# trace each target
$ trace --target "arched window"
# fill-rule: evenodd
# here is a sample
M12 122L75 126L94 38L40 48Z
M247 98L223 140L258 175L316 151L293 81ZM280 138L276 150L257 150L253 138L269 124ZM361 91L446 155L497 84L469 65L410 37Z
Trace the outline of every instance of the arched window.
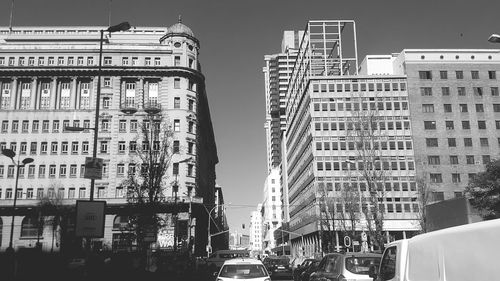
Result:
M129 226L129 217L127 216L119 216L117 215L114 220L113 223L113 229L116 230L120 230L127 229Z
M35 216L27 216L23 219L21 227L21 237L37 237L37 234L42 235L43 229L40 229L40 233L38 233L38 218Z

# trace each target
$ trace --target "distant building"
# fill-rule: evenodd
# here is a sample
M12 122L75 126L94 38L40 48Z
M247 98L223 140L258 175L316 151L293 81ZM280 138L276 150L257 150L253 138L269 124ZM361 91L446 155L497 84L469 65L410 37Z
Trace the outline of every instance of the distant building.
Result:
M249 240L250 250L257 255L262 253L262 248L263 250L262 243L263 229L262 219L260 211L262 207L262 204L258 204L257 209L256 211L252 211L250 218L249 233Z
M274 230L280 227L282 221L282 217L280 195L280 183L280 172L278 168L272 169L265 182L264 187L264 197L261 210L262 222L263 228L262 233L263 251L270 252L275 247L275 243Z
M106 27L38 27L0 28L0 149L11 148L22 158L31 157L34 163L19 169L19 185L17 193L17 210L12 209L16 169L8 157L0 156L0 252L9 245L11 215L15 215L13 248L34 247L36 241L40 241L44 250L58 250L60 234L54 235L48 225L39 233L37 229L37 214L34 208L42 197L57 197L62 199L63 204L74 205L77 200L88 200L90 180L84 179L85 157L91 156L94 149L98 150L97 156L104 159L102 180L95 181L95 199L107 201L104 239L93 239L94 247L118 250L124 246L124 235L119 227L127 223L126 213L122 213L127 202L127 191L120 184L135 167L137 162L136 147L144 145L135 141L139 125L150 109L161 111L174 132L173 145L174 154L168 172L168 186L164 192L168 202L174 202L171 182L178 182L179 233L189 234L196 239L194 250L199 255L204 254L207 241L207 213L203 205L214 205L215 187L215 166L218 162L216 146L205 87L205 78L202 73L198 55L200 45L190 28L179 22L169 27L135 27L128 31L110 34L104 33L101 87L101 100L96 101L100 30ZM100 102L99 132L98 147L93 148L93 133L89 130L79 133L66 131L67 126L94 128L95 103ZM172 213L173 203L165 204L167 216ZM195 226L189 231L189 207ZM172 246L172 231L166 238ZM192 161L178 163L190 157ZM52 237L56 237L56 243L52 243Z

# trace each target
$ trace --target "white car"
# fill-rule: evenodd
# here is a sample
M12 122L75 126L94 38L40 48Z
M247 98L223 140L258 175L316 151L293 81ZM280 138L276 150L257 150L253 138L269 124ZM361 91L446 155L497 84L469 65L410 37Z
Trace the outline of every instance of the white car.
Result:
M265 267L261 261L255 259L247 258L239 258L225 261L220 270L216 276L216 281L224 281L235 280L240 281L244 280L261 281L272 281Z

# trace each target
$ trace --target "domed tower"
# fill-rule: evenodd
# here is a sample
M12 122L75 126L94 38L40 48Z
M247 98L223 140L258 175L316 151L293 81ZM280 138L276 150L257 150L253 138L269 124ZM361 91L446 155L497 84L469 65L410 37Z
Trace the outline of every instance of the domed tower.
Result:
M198 70L198 59L199 41L195 38L194 34L191 29L182 23L181 17L179 17L178 23L171 26L167 29L167 33L160 39L160 44L169 46L172 48L173 56L173 60L172 65L177 66L190 68Z

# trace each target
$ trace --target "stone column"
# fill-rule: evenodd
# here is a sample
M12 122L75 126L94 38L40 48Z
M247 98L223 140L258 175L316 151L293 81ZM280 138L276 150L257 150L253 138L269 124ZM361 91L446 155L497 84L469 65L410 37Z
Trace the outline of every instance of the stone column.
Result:
M76 77L72 77L71 89L70 98L70 108L72 109L76 109L77 107L76 108L77 101L76 103L77 93L77 79Z
M141 107L139 108L144 108L144 106L146 102L144 92L144 78L142 77L140 78L139 79L138 84L136 88L136 99L138 99L139 103L137 104Z
M20 82L17 77L13 79L12 92L11 92L13 100L13 105L12 109L18 109L20 108L21 92L22 89L19 89L19 84Z
M30 101L30 105L29 109L37 109L37 99L39 96L38 85L38 81L37 77L34 77L31 84L32 84Z
M57 85L57 77L52 77L52 85L50 88L50 109L56 109L58 108L57 101L57 90L58 92Z

